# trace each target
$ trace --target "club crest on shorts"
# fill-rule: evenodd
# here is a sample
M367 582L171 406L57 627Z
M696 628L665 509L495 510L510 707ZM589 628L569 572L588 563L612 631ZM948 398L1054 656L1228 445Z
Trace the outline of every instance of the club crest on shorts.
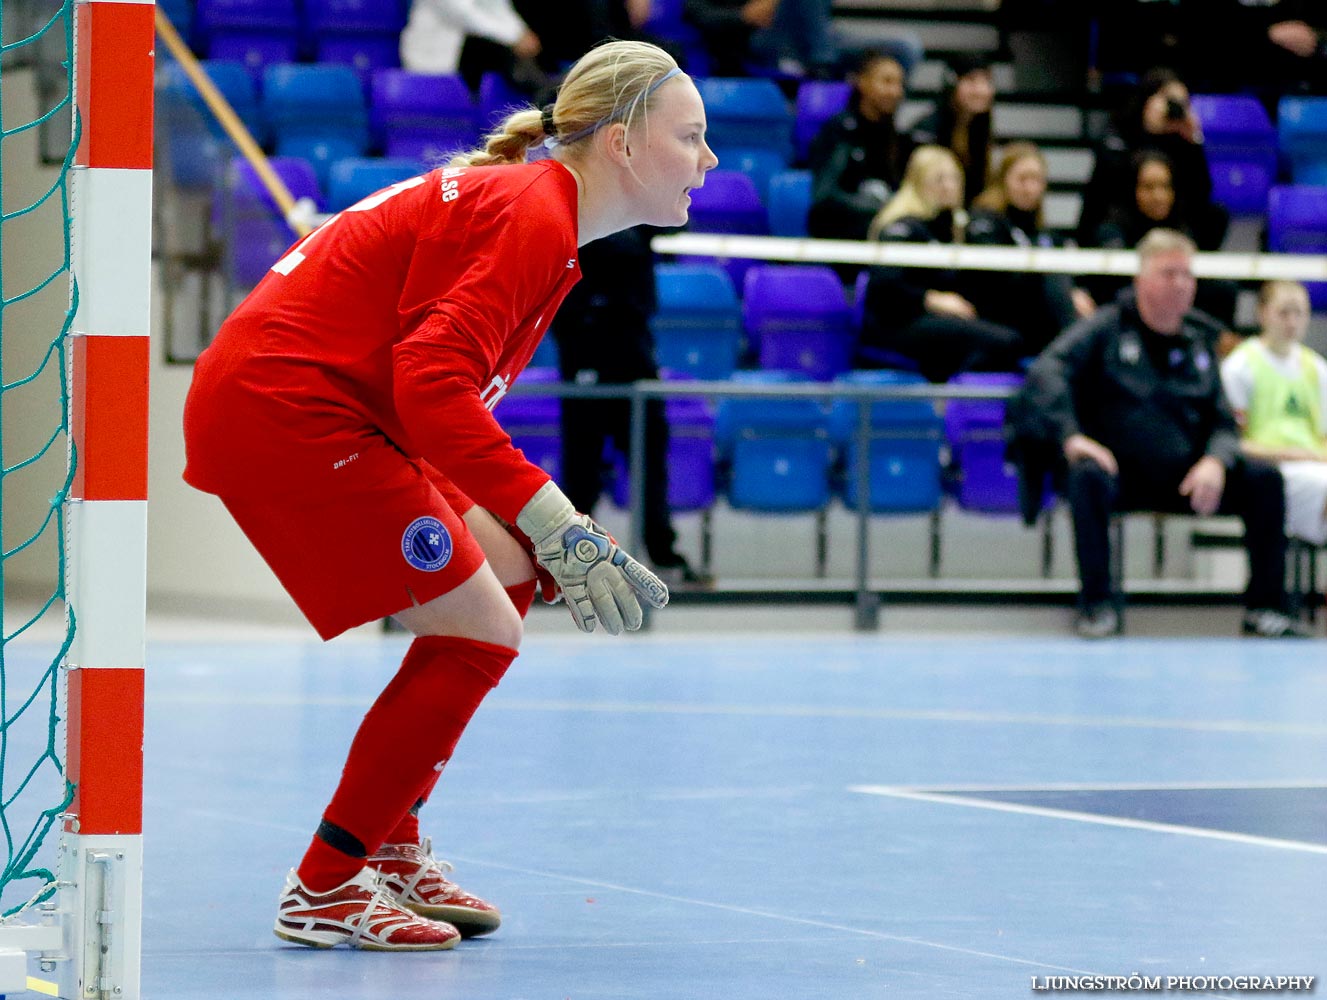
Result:
M436 517L422 516L414 520L405 530L402 537L402 555L413 568L428 572L440 570L448 564L453 552L452 538L445 527Z

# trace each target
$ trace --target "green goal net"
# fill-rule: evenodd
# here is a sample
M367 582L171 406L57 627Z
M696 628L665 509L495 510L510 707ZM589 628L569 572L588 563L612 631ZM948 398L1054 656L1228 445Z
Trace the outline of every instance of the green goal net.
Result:
M67 344L76 298L70 266L70 171L76 144L71 138L73 3L0 1L3 47L0 63L0 515L3 629L0 633L0 835L3 839L3 872L0 876L0 909L6 919L51 896L55 890L56 826L73 798L63 759L64 658L73 639L75 623L65 592L66 544L65 504L75 462L69 437ZM51 163L53 143L64 158Z

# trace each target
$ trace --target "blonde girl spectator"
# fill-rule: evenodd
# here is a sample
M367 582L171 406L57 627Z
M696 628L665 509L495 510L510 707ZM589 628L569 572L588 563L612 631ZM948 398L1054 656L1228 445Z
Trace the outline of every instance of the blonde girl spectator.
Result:
M1319 545L1327 541L1327 435L1324 430L1324 416L1327 412L1327 360L1303 344L1310 318L1309 298L1303 284L1273 280L1262 287L1259 299L1260 335L1244 342L1223 362L1221 370L1224 388L1241 426L1243 452L1251 456L1278 463L1285 483L1287 535Z
M946 268L875 267L869 272L858 364L865 366L890 366L902 363L917 367L930 381L943 382L960 372L1015 370L1027 347L1015 329L983 319L969 297L970 273ZM910 158L900 189L873 220L869 232L872 239L897 242L950 244L963 242L968 218L963 206L964 179L961 164L949 149L934 145L919 147Z
M1028 247L1060 247L1064 241L1044 228L1043 204L1048 182L1047 162L1038 147L1028 142L1013 143L1003 150L988 186L975 198L966 236L969 244ZM1036 353L1075 320L1091 315L1095 309L1094 298L1068 275L982 271L970 274L973 301L983 316L1019 329L1027 342L1030 353Z

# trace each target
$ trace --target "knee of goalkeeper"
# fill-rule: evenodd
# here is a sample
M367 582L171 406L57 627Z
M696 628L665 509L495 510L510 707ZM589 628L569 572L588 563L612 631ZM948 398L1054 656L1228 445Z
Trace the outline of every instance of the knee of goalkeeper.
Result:
M588 516L579 513L554 483L548 482L529 500L517 517L517 527L532 541L534 557L561 589L576 624L582 631L593 632L598 622L611 634L640 628L643 621L642 600L656 609L666 606L669 596L667 587L655 574L620 548L614 539Z

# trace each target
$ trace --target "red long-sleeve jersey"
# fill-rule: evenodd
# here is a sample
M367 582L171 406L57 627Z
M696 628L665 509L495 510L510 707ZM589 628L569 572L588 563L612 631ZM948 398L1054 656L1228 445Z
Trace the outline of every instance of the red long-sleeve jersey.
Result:
M289 250L224 324L198 360L185 410L186 480L200 490L235 497L300 495L317 500L335 470L354 460L360 445L386 439L407 456L428 460L476 502L510 522L549 477L515 449L490 412L529 360L563 298L580 276L577 254L577 185L571 173L553 160L533 164L439 170L396 184L337 215Z

